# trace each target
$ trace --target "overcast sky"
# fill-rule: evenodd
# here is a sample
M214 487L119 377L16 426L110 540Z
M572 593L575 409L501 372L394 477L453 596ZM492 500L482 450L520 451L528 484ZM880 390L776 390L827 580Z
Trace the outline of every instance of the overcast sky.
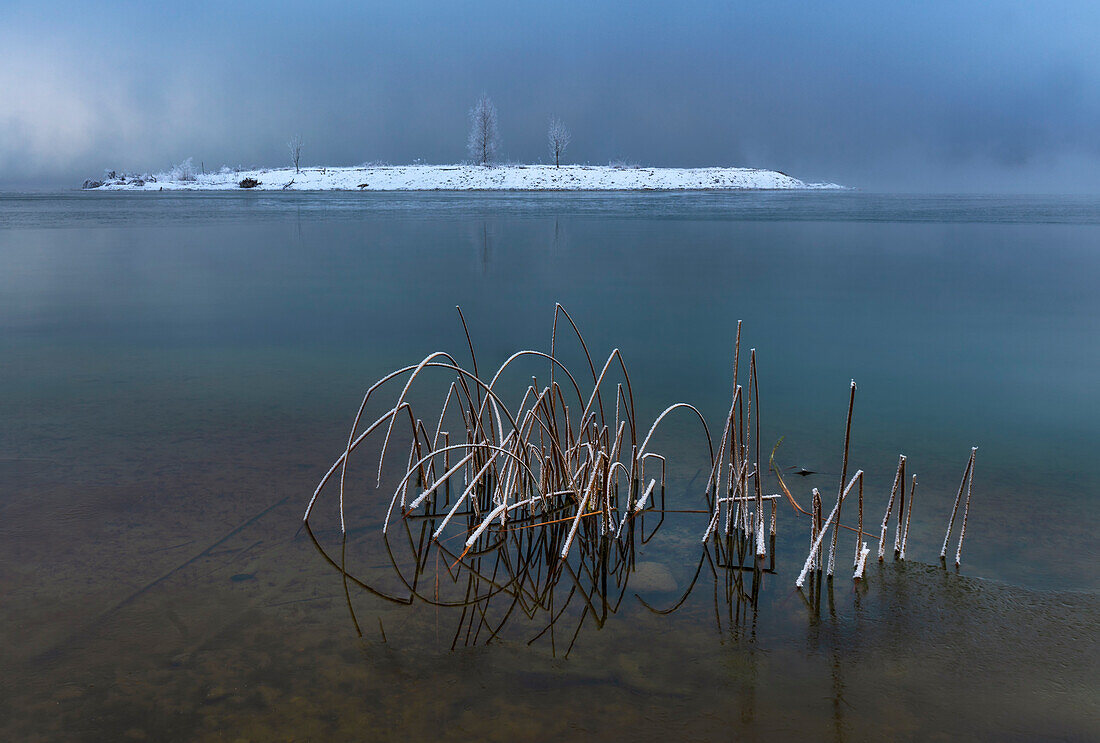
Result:
M743 165L778 169L807 180L828 180L873 190L1100 192L1100 2L942 2L741 2L556 0L552 2L416 0L356 4L325 2L50 3L0 0L0 189L32 185L73 185L108 168L156 172L189 156L206 164L286 165L286 141L297 132L304 138L303 164L454 162L465 158L467 111L483 90L497 103L505 160L547 161L545 126L551 114L563 118L574 135L566 160L602 164L616 158L656 166Z

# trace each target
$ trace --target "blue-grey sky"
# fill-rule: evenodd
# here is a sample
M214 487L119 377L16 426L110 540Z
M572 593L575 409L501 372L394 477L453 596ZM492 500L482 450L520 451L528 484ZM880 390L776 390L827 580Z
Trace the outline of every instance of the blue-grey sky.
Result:
M108 168L157 171L190 156L206 165L286 165L286 140L301 132L304 164L455 162L464 158L468 108L483 90L497 105L506 160L546 161L545 129L551 114L563 118L574 134L567 161L597 163L619 158L648 165L739 165L775 168L805 179L834 181L868 189L1057 192L1100 192L1100 4L1086 1L748 2L558 0L554 2L416 0L388 3L309 2L65 3L3 0L0 9L0 187L75 184Z

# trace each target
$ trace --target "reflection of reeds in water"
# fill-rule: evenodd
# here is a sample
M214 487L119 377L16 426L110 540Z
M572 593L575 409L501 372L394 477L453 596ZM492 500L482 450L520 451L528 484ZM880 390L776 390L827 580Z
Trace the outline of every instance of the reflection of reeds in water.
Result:
M452 645L493 640L513 614L546 624L531 640L547 636L556 648L555 624L568 615L577 621L572 641L588 619L601 626L619 607L635 564L636 547L650 541L671 510L666 503L666 457L650 449L656 433L668 416L684 413L699 422L711 466L701 500L678 510L709 514L693 585L705 564L726 576L726 603L755 605L761 573L774 572L777 501L785 496L797 512L811 518L811 550L797 584L801 587L810 569L833 576L839 528L843 501L857 486L859 502L855 578L861 577L867 553L863 529L863 471L846 479L856 386L851 386L841 477L835 506L823 521L820 495L815 488L812 513L800 507L770 459L783 495L765 494L761 467L760 402L755 348L750 351L747 382L739 384L740 321L734 346L732 400L717 447L702 413L689 403L677 403L666 408L644 432L638 426L630 377L623 357L616 348L598 370L573 319L560 304L555 309L550 353L527 349L513 354L491 376L481 374L468 327L459 310L470 356L468 368L447 352L438 352L382 378L367 390L353 422L343 453L323 477L304 512L305 526L324 556L342 574L347 602L357 629L351 586L405 605L417 600L462 611ZM386 499L381 531L401 591L388 593L369 584L349 569L346 554L351 489L348 473L353 454L373 433L382 439L373 483ZM310 519L322 493L336 488L342 546L337 560L315 538ZM568 322L588 368L576 375L560 359L558 322ZM535 375L523 384L518 404L509 405L503 391L523 362L534 362L547 371L544 384ZM441 372L449 381L441 403L424 416L418 412L423 387ZM373 422L363 416L383 385L402 388L393 404ZM397 446L408 447L403 476L383 489L387 460L392 462ZM880 536L880 558L896 491L905 487L903 456ZM899 507L897 549L903 555L902 515ZM822 543L833 529L826 567ZM752 585L746 592L742 572L752 572ZM681 606L691 588L668 611ZM645 517L657 518L647 532Z

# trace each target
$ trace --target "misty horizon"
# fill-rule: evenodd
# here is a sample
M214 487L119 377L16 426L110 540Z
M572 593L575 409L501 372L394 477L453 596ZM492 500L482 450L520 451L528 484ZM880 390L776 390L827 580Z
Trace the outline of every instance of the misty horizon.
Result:
M9 102L0 110L0 190L32 186L72 187L109 169L157 173L189 157L209 170L223 166L288 166L287 140L303 136L302 166L464 162L470 108L482 92L492 98L499 113L500 162L547 163L546 130L550 117L561 117L573 135L564 163L603 164L617 160L657 167L735 166L774 169L806 181L829 181L867 190L1097 193L1096 173L1100 164L1100 66L1094 38L1100 11L1085 3L997 5L939 3L908 9L862 3L844 8L778 5L749 12L708 3L564 4L533 9L487 2L474 9L424 2L367 11L322 3L270 13L252 2L228 7L203 2L179 11L125 3L90 10L78 5L13 3L0 13L0 41L7 51L0 75Z

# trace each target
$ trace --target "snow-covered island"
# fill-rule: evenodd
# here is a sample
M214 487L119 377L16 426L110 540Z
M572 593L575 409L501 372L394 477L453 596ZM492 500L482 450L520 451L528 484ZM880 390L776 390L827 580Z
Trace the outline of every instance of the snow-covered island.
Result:
M550 165L431 165L327 167L268 169L223 169L203 174L185 164L159 174L133 175L110 172L102 179L84 182L84 189L140 191L177 190L310 190L414 191L423 190L607 191L626 190L753 190L838 189L843 187L829 183L807 183L777 171L732 167L676 168L570 165L558 167Z

